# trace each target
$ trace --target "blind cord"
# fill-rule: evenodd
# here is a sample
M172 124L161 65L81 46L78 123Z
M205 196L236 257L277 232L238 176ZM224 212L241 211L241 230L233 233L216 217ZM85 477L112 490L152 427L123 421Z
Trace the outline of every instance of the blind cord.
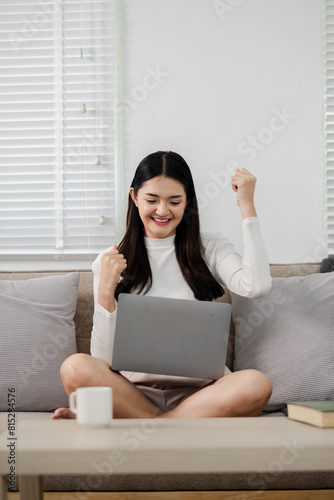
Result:
M95 165L102 165L101 137L102 132L101 127L101 91L100 82L98 78L101 72L100 50L99 43L99 37L97 36L95 38L96 46L95 44L96 50L96 101L96 136L97 152L95 160ZM103 181L102 168L100 168L100 210L99 225L105 225L105 218L103 212ZM96 35L98 32L98 24L100 21L100 17L99 0L95 3L95 27Z
M85 204L85 216L87 236L88 255L88 259L91 265L92 262L90 234L88 217L87 180L86 150L86 130L85 117L87 110L85 100L85 80L86 76L85 67L85 58L83 40L83 0L80 0L80 32L81 54L81 63L82 85L82 103L81 107L82 117L82 132L83 136L82 147L83 164L84 176L84 184L85 192L84 196Z

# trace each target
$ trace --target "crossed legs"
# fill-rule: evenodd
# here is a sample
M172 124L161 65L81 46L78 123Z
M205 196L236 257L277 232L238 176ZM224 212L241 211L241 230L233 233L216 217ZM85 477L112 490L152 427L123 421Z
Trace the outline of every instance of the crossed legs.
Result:
M151 402L134 384L117 372L113 372L106 361L84 354L79 353L71 356L64 361L60 372L65 389L68 395L79 387L92 386L109 386L113 388L113 398L114 418L150 418L162 416L166 418L233 417L256 416L260 414L270 398L272 387L268 377L256 370L246 370L232 373L199 390L182 400L176 408L165 413ZM73 418L74 416L69 409L57 409L52 418Z

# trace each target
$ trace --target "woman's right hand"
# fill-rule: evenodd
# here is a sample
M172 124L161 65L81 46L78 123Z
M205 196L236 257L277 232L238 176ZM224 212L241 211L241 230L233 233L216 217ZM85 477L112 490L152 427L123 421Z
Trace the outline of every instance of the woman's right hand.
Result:
M114 296L116 288L122 273L127 268L127 262L123 255L119 253L116 245L113 245L112 250L102 255L101 260L101 273L98 290L98 300L99 304L110 312L114 312L115 308L115 301Z

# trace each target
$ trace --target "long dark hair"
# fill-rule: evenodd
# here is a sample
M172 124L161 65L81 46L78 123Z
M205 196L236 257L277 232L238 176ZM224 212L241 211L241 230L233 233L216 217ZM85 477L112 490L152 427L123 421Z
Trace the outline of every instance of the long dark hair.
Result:
M210 301L223 295L224 291L222 287L212 275L203 257L203 249L201 237L197 202L193 180L189 167L183 158L176 153L160 151L149 155L143 159L137 168L131 185L136 196L143 183L157 176L163 176L174 179L183 185L186 193L187 203L183 217L176 229L175 242L175 249L177 260L184 278L194 293L195 298L204 301ZM119 252L123 254L127 261L127 268L122 274L122 279L117 286L115 296L118 297L119 293L130 293L135 290L139 293L147 293L152 285L152 275L144 238L144 226L140 217L138 209L129 194L125 236L118 246Z

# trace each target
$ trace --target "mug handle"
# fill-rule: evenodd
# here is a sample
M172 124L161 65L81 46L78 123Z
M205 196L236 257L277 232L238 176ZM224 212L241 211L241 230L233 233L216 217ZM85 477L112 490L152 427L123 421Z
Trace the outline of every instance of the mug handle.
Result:
M76 393L75 391L71 393L69 397L69 402L71 411L76 414L77 413L77 409L75 405L74 398L76 397Z

